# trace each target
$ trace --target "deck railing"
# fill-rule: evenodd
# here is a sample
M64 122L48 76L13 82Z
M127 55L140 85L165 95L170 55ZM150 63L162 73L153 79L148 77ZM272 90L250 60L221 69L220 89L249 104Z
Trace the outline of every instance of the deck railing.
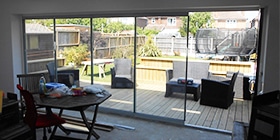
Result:
M142 57L141 60L140 65L136 66L137 71L137 75L136 76L138 80L154 82L165 82L166 76L165 78L165 73L167 69L172 69L173 65L172 64L173 61L178 59L162 58L156 58ZM227 61L223 61L203 60L198 60L201 61L207 61L210 63L209 72L210 72L215 75L226 76L227 71L239 71L239 72L244 74L245 75L251 75L254 71L254 62L245 62ZM195 60L188 60L191 61L197 61ZM185 60L180 60L183 61Z

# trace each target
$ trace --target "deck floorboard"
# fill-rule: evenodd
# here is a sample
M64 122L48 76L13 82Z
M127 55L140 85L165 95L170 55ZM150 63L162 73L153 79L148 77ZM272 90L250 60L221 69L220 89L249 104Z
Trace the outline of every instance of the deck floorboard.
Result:
M217 129L223 130L232 131L233 125L233 121L240 121L248 123L250 116L250 109L252 108L250 100L237 99L235 98L233 103L228 109L224 109L208 106L200 105L199 101L194 101L192 95L187 95L186 104L186 113L185 124L195 125ZM147 85L137 85L136 94L136 112L141 113L158 116L170 118L183 120L184 114L184 95L180 93L174 93L169 97L164 97L165 93L165 86L160 86L149 84ZM133 89L125 89L119 88L113 89L108 85L103 85L105 89L109 91L112 95L108 100L101 104L102 107L104 107L122 110L129 111L133 111L134 92ZM84 83L80 86L87 85L89 83Z

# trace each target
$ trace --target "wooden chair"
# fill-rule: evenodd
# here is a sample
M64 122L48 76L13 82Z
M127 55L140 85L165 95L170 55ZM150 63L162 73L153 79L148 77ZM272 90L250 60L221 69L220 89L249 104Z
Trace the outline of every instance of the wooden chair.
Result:
M19 85L17 85L17 87L20 91L20 93L23 97L25 101L26 109L24 117L24 123L26 123L30 128L32 132L34 140L35 138L36 140L36 129L39 128L43 128L43 140L47 140L46 132L46 128L48 127L60 125L66 122L65 121L65 120L55 114L49 112L46 114L39 114L37 113L37 109L35 104L34 99L32 95L29 91L25 90ZM54 134L56 129L51 132Z
M23 89L27 90L31 93L33 94L34 93L39 93L39 79L43 76L45 76L45 74L41 73L33 73L31 74L19 74L17 75L18 81L18 85L22 87ZM21 117L23 117L25 109L25 105L23 99L23 98L20 94L19 98L20 98L19 102L20 100L20 111Z

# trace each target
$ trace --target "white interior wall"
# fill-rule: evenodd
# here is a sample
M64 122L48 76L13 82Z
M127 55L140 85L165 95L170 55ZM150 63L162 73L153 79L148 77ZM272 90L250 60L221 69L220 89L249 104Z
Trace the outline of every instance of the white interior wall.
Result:
M231 10L243 10L244 8L249 9L266 8L268 9L265 15L267 17L264 25L266 34L262 39L262 47L266 47L265 51L262 52L268 57L262 58L265 65L264 82L266 83L263 92L275 90L279 90L279 0L236 0L232 1L216 0L207 1L203 0L156 0L152 1L148 0L101 0L103 1L97 0L44 0L2 0L0 3L0 15L1 23L0 29L1 33L0 38L0 63L2 67L0 74L0 89L7 91L16 91L15 84L17 83L16 74L18 73L22 73L22 67L23 63L22 56L22 41L21 20L21 16L33 16L56 15L91 15L122 16L122 15L129 16L137 15L141 14L145 15L153 13L158 13L158 14L167 12L169 13L190 11L217 10L222 10L226 9Z

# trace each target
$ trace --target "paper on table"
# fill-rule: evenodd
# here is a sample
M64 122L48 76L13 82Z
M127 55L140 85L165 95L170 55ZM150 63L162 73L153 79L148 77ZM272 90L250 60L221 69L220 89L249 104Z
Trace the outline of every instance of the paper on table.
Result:
M2 108L3 100L3 96L4 94L2 90L0 90L0 113L2 113Z

